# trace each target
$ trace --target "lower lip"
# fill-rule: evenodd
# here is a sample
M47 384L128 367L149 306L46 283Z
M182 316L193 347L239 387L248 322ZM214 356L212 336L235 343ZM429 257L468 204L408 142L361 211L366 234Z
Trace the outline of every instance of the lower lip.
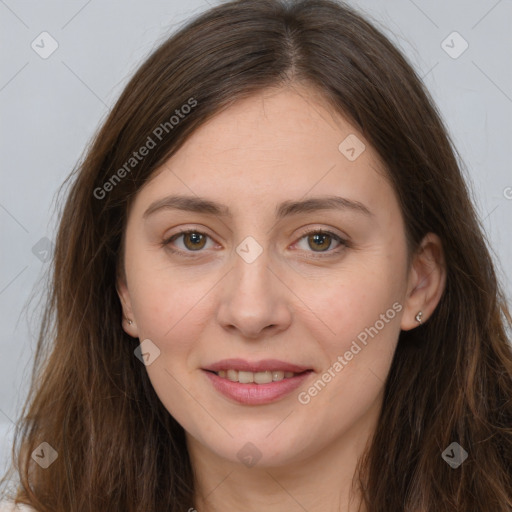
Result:
M301 385L309 376L312 372L311 370L304 372L293 377L282 379L284 380L263 384L243 384L231 381L226 378L222 378L210 371L203 370L212 383L216 390L239 403L250 405L257 405L270 403L276 401L290 393Z

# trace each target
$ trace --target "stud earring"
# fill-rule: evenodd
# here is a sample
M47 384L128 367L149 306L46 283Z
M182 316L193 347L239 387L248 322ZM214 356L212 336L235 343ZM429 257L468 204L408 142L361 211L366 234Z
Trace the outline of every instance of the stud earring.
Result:
M422 324L422 315L423 315L422 311L419 311L416 316L415 318L418 323L419 321L419 324Z
M133 323L133 321L129 319L127 320L129 325L132 325Z

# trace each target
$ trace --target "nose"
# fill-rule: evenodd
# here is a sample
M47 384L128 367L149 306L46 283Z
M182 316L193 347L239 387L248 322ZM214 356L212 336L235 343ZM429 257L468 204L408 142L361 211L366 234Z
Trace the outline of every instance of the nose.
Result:
M292 293L276 269L272 268L268 250L264 250L255 260L250 263L246 261L235 252L233 254L234 264L232 269L225 277L222 287L217 315L217 320L222 327L231 332L238 331L241 337L252 339L256 339L283 331L290 325L292 317L292 310L290 300Z

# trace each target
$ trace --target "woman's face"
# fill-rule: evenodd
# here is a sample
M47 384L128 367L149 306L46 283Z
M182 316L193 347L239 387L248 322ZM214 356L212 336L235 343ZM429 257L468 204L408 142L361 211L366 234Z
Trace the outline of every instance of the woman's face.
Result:
M214 456L230 461L275 466L302 460L342 440L377 417L387 376L405 312L405 303L411 290L403 220L393 189L381 174L378 156L362 135L306 88L269 90L236 103L198 129L137 195L129 214L125 244L125 280L118 284L125 315L134 322L123 327L143 343L148 375L161 402L187 432L187 440ZM263 371L215 375L206 370L217 363L216 370L258 369ZM309 371L291 378L289 364ZM240 359L244 362L221 362L226 359Z

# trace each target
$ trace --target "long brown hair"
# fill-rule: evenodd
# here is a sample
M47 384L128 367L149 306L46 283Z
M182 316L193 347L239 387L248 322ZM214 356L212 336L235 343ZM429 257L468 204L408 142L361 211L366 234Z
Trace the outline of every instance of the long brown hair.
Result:
M49 295L37 349L31 391L21 415L13 450L18 500L47 512L184 511L194 506L194 481L183 430L157 398L143 365L133 354L139 342L122 331L122 308L116 290L116 277L122 268L122 239L130 202L155 169L162 165L200 125L234 102L269 87L302 83L319 90L336 111L353 123L377 151L385 165L403 212L410 255L428 231L438 234L443 244L447 268L446 289L433 315L421 327L401 333L385 388L384 404L374 439L357 472L368 512L429 511L510 511L512 504L512 355L506 330L512 323L479 220L458 164L458 156L430 96L415 71L388 39L350 7L328 0L242 0L221 4L198 16L161 45L138 70L125 89L67 183L69 187L56 242ZM468 451L468 460L453 470L440 455L454 441ZM46 470L36 465L30 454L45 441L59 454ZM127 165L134 153L150 138L156 143L145 157ZM177 121L170 118L186 103L191 107Z

